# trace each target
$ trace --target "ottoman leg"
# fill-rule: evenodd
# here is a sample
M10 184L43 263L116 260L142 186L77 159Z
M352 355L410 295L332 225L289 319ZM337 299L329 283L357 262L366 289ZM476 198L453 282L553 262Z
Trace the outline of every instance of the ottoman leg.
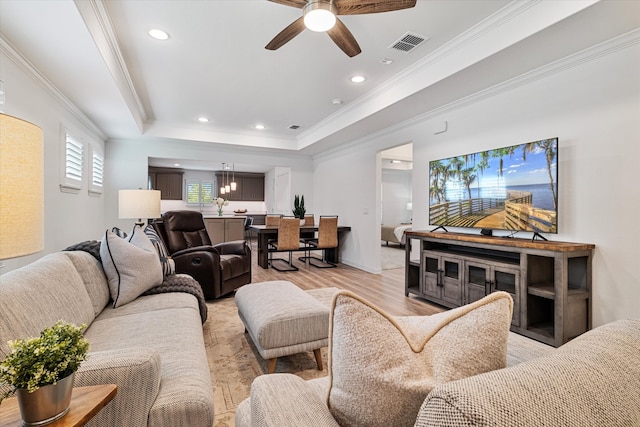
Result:
M314 351L315 359L316 357L317 366L318 370L323 370L323 365L321 349L315 349Z
M277 356L276 358L272 358L268 360L268 373L271 374L275 372L275 370L277 362Z

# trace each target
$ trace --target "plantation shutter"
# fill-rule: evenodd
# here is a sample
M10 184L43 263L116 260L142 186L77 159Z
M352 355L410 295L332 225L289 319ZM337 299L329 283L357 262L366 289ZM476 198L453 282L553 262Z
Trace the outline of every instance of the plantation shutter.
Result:
M92 154L92 164L91 189L90 191L94 193L102 193L103 189L104 171L104 157L98 152L94 151Z
M66 138L65 170L65 177L70 180L76 181L81 184L83 175L83 147L82 143L78 141L67 133Z
M187 203L191 203L195 204L199 203L200 195L200 182L198 181L187 181Z

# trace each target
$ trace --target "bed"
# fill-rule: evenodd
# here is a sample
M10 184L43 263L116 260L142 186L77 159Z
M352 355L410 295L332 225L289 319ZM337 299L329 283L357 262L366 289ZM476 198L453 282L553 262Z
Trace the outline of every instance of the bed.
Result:
M387 247L391 243L396 243L402 245L406 244L406 239L404 233L406 230L410 230L412 226L411 224L401 224L397 225L381 225L381 240L386 241Z

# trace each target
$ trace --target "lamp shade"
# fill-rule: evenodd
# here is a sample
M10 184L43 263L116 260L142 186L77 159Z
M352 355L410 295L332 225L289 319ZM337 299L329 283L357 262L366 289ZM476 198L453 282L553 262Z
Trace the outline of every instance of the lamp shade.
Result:
M148 218L157 218L161 216L161 192L157 190L130 189L119 190L119 219L128 219L133 218L137 219Z
M31 254L44 249L44 181L43 132L38 126L20 119L0 113L0 260Z

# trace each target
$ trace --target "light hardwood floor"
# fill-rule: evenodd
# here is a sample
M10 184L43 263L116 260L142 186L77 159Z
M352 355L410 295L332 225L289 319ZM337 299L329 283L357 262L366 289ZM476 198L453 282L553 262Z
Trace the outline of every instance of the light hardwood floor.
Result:
M300 271L280 272L272 268L264 269L257 264L257 249L255 238L252 242L252 283L273 280L287 280L306 290L320 288L333 287L348 290L364 298L390 314L399 316L408 315L429 315L444 311L444 308L413 296L405 297L404 292L404 268L399 269L383 270L383 274L373 274L342 264L335 268L320 269L309 265L297 260L297 256L294 252L294 263ZM289 256L285 253L274 255L284 258Z

